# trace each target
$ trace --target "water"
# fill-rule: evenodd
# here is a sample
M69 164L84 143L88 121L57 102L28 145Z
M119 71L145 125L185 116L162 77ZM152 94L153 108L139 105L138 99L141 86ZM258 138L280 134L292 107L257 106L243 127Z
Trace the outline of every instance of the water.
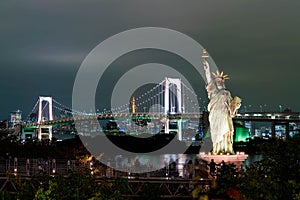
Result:
M183 176L185 165L191 160L193 164L197 158L197 154L174 154L152 155L136 154L134 155L114 155L116 156L108 155L107 156L103 155L100 160L100 161L108 166L118 170L123 171L134 173L148 172L163 169L161 168L169 167L170 164L175 162L178 170L180 174L179 175ZM262 159L262 155L248 155L248 158L244 162L243 167L244 169L249 165L253 163Z
M135 173L147 172L159 170L166 167L171 163L175 162L177 167L178 172L179 171L183 171L184 165L190 160L194 161L197 155L193 154L172 154L154 155L137 154L133 155L114 155L116 156L109 155L101 157L100 161L108 166L113 167L113 168L121 171L125 171Z
M243 168L245 169L245 167L250 165L251 164L252 164L257 161L262 160L263 156L261 155L251 154L253 155L248 155L248 158L245 160L243 164Z

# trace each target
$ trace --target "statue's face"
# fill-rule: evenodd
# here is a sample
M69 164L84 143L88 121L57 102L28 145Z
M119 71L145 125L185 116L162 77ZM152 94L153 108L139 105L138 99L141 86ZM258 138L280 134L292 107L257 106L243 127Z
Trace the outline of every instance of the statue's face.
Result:
M221 78L216 78L216 85L218 89L222 89L225 88L224 80Z

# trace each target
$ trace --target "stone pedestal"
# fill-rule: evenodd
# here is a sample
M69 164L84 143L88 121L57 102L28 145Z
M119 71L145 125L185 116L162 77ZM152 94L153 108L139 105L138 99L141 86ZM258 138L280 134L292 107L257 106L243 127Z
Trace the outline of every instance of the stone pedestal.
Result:
M243 164L243 162L247 159L248 155L243 152L237 152L237 154L235 155L214 155L210 154L200 153L197 155L198 158L204 160L208 163L210 163L212 158L213 160L214 158L214 162L218 164L222 162L223 161L227 164L232 164L236 165L236 166L239 170Z

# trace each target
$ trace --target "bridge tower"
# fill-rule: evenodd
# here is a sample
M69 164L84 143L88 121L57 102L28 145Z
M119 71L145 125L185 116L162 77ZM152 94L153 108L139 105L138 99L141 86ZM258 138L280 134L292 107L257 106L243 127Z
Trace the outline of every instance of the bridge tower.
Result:
M184 108L182 102L182 88L181 79L179 78L171 78L165 77L165 81L164 100L164 114L167 115L172 114L183 113L184 112ZM182 120L178 119L170 121L168 117L165 121L165 133L170 133L170 128L172 132L172 129L177 132L178 140L182 141ZM170 127L170 123L176 124L174 127Z
M37 136L39 140L47 139L52 140L52 125L43 125L42 123L45 121L43 115L43 102L47 102L48 104L49 111L48 120L50 121L54 120L53 119L52 97L49 97L39 96L39 100L38 119L37 124L38 122L37 131Z
M38 117L38 121L36 122L41 123L43 120L43 108L42 104L44 101L48 103L49 104L48 108L49 106L49 116L48 120L52 121L53 119L53 114L52 103L53 105L52 101L52 97L49 97L39 96L39 102Z
M135 99L133 95L132 100L132 114L135 114L136 112L136 108Z
M182 96L181 79L177 78L171 78L165 77L165 81L164 102L164 113L167 114L171 114L182 113L183 108L182 105Z

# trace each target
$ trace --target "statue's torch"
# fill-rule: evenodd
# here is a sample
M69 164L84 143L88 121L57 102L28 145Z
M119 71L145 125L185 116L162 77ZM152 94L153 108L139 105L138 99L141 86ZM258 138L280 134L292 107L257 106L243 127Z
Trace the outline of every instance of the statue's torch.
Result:
M205 48L204 50L203 48L202 53L202 57L205 61L207 57L208 59L209 55L208 57L208 53Z

